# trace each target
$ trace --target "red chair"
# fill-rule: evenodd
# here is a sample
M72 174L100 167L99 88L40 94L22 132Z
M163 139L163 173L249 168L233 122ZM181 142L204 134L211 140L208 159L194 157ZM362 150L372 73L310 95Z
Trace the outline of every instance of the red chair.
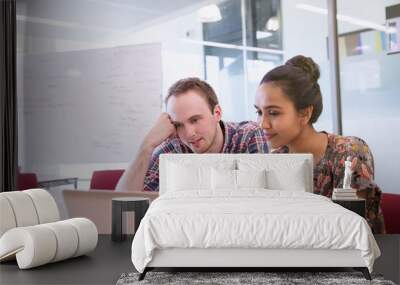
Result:
M94 171L91 178L90 189L103 190L115 190L117 184L124 171L123 169L120 169L116 170L106 170Z
M23 190L35 188L38 188L38 182L37 177L35 173L18 173L18 179L17 184L18 190Z
M381 207L385 222L385 225L387 234L400 234L400 194L384 193L382 195Z

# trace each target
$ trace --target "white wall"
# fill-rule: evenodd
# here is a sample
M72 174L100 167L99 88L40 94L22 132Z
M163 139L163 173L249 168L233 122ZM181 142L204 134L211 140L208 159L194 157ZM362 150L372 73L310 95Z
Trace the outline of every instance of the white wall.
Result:
M193 39L198 39L202 37L201 23L196 20L195 8L202 3L197 3L194 8L186 7L181 12L177 11L172 14L151 21L151 25L147 24L141 27L129 28L117 32L109 33L105 36L96 38L92 36L90 40L82 40L82 33L89 32L78 28L73 32L77 33L76 39L63 39L62 34L51 36L44 33L40 35L27 35L26 31L32 23L25 21L18 21L19 35L18 48L20 56L24 54L42 54L111 47L149 43L162 43L162 69L163 95L165 95L170 85L177 80L184 77L193 76L203 77L204 73L203 56L203 46L185 43L181 40L188 35ZM51 177L78 177L84 180L90 178L92 171L99 169L107 169L126 168L128 163L133 157L127 157L125 161L117 161L113 163L70 163L46 164L40 161L27 161L25 154L26 145L24 125L24 81L19 79L18 85L20 124L19 149L20 149L19 163L22 167L22 171L31 171L36 172L41 180ZM20 3L18 10L20 20L32 18L27 11L25 3ZM24 64L20 61L18 72L19 78L23 79ZM49 122L53 120L56 118L48 118ZM39 6L32 10L40 9ZM137 140L143 140L139 136ZM82 185L88 186L86 182Z
M162 46L163 76L163 94L166 95L168 88L176 81L182 78L193 76L204 78L203 50L203 46L188 43L184 41L185 38L198 39L202 39L202 27L201 23L197 21L195 12L191 12L173 19L156 23L149 27L142 29L135 29L113 39L114 45L126 45L146 43L161 42ZM190 34L189 38L186 33Z

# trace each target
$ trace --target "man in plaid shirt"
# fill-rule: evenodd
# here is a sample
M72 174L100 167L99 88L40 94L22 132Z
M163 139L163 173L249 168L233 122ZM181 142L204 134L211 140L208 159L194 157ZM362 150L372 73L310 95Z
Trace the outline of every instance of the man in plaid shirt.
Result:
M267 139L262 129L253 122L246 122L234 123L221 121L222 112L216 94L209 84L197 78L187 78L178 81L170 88L166 99L167 113L162 113L157 122L147 135L142 143L137 157L126 170L117 185L117 191L159 191L159 155L163 153L268 153Z

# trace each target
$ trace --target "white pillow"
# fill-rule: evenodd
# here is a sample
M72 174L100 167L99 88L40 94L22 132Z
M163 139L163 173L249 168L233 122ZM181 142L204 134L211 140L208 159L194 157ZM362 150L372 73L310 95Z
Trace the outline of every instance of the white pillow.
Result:
M192 165L188 166L181 164L170 162L167 167L168 167L167 174L168 172L167 183L167 187L168 191L181 191L197 189L211 189L211 167L203 166L194 166Z
M267 172L264 168L263 170L235 170L236 174L237 188L267 188Z
M267 179L267 185L268 189L278 190L301 191L305 192L307 187L305 163L297 163L292 165L292 168L285 171L274 169L267 169L266 173Z
M302 161L290 159L283 154L279 154L281 159L273 161L253 160L238 160L238 167L240 170L257 171L265 168L266 172L267 189L276 190L305 191L310 187L306 176L309 172L307 161Z
M230 190L234 190L237 188L236 185L236 170L226 169L217 169L213 167L211 171L212 175L211 174L212 180L211 178L212 184L211 188L214 190L221 189Z
M235 190L243 188L267 188L266 170L240 170L218 169L212 168L211 172L212 182L212 189L215 190L221 189L228 190Z

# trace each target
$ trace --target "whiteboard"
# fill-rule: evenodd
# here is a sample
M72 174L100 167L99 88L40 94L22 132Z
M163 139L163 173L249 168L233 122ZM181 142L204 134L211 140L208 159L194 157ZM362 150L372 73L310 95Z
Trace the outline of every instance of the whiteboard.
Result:
M162 105L162 77L161 44L144 44L109 48L49 53L37 55L25 55L22 61L23 79L23 94L24 146L26 163L31 164L101 163L128 162L133 158L143 138L161 113Z

